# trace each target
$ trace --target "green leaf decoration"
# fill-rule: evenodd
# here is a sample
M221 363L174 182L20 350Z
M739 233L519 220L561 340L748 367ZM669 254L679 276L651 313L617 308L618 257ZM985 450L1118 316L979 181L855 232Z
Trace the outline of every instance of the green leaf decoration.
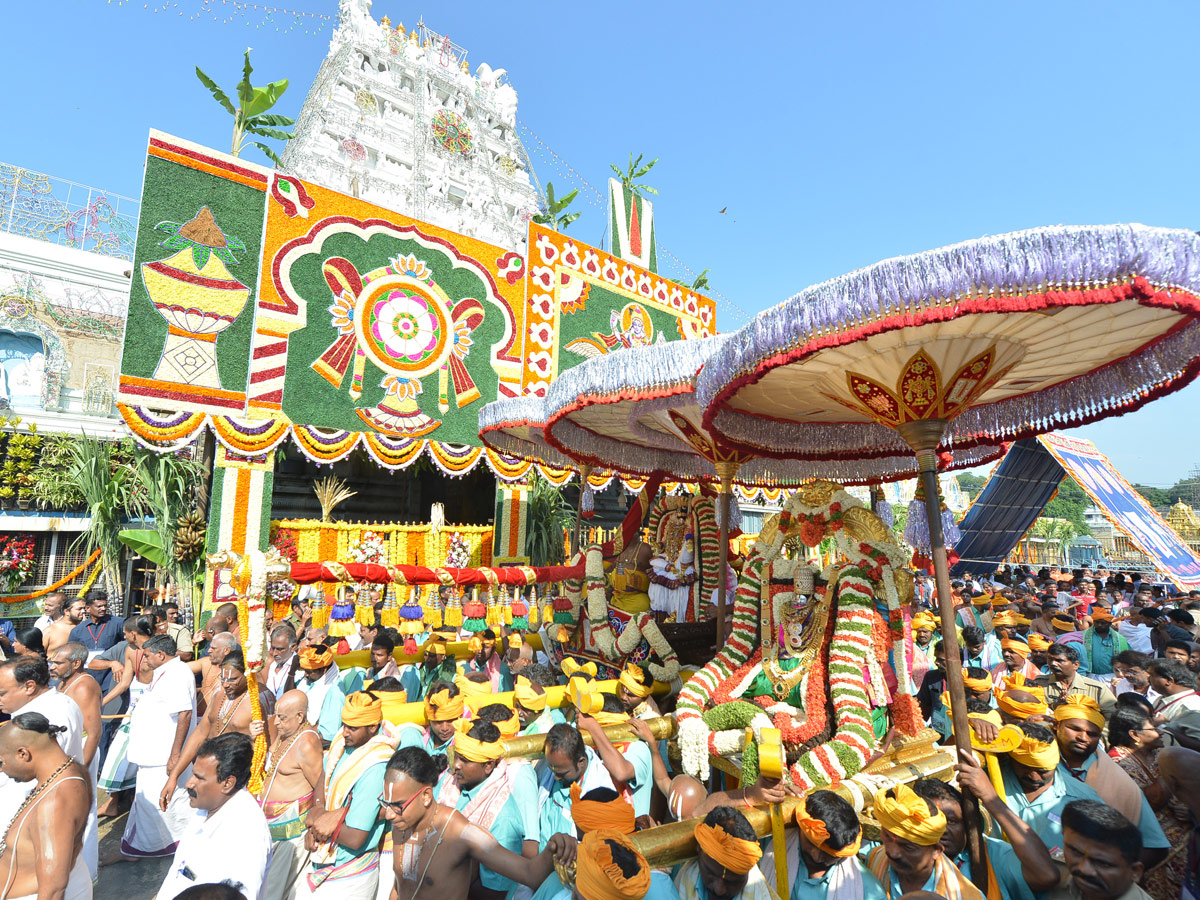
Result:
M292 133L277 129L247 125L247 132L260 136L269 137L285 141L289 140L293 137Z
M244 242L239 238L232 236L226 236L226 245L230 250L238 252L244 252L246 249ZM280 182L285 184L287 182Z
M149 529L126 529L118 532L118 540L132 551L156 565L165 566L170 562L160 534L157 530Z
M162 248L173 250L180 250L192 245L192 242L185 238L178 235L174 235L159 244Z
M182 223L167 222L163 222L156 225L156 230L162 231L168 234L176 234L182 226Z
M220 260L228 266L234 265L238 264L236 259L228 247L221 247L219 248L213 248L213 252L217 257Z
M212 252L213 248L200 244L193 244L193 257L195 264L198 269L202 269L207 263Z
M243 115L249 115L248 109L253 99L253 89L251 85L250 78L253 71L250 59L250 48L246 48L244 60L243 76L237 87L240 104L240 109Z

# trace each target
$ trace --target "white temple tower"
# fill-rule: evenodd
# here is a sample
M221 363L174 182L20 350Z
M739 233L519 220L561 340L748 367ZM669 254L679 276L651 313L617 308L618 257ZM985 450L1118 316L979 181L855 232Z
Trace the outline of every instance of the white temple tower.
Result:
M517 91L506 81L505 72L482 63L470 75L466 50L421 24L407 33L402 23L376 22L370 14L371 0L340 0L340 19L327 55L301 109L294 132L282 155L282 170L418 219L514 250L523 250L529 218L539 210L539 193L527 154L516 132Z

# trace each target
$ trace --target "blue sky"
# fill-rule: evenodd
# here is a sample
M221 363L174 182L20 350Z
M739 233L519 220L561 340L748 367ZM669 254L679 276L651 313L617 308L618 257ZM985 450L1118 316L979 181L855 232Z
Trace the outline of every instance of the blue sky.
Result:
M694 270L710 268L712 285L751 314L813 283L877 260L987 234L1047 224L1133 221L1176 227L1198 227L1194 49L1200 4L1163 2L743 4L653 2L596 4L460 2L439 5L377 0L371 12L413 25L419 17L469 50L471 63L505 67L520 96L519 116L553 151L596 186L632 151L661 159L648 181L660 190L655 220L660 243ZM286 76L293 83L279 110L295 116L328 46L329 23L285 32L220 0L181 0L167 4L100 0L45 0L6 4L7 127L0 136L0 160L137 197L147 131L153 127L224 150L231 123L192 74L197 64L230 90L239 78L242 50L251 45L258 83ZM1134 414L1084 429L1130 479L1168 486L1200 461L1200 386L1194 386ZM604 226L601 210L582 201L583 217L571 230L585 241L598 242ZM570 180L529 140L537 175L563 192ZM292 0L289 8L336 16L334 0ZM742 324L734 312L722 308L722 329Z

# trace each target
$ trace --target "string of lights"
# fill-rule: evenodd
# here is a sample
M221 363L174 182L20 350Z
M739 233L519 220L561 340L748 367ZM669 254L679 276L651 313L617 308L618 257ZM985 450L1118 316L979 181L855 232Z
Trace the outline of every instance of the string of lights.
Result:
M177 15L193 22L209 19L220 24L240 24L260 30L265 27L281 34L289 34L297 31L310 35L321 35L336 21L331 15L236 0L183 0L183 2L143 2L143 10L154 14ZM136 0L107 0L107 5L119 7L136 7Z
M530 139L539 158L580 191L580 197L599 210L607 210L607 197L540 138L522 119L517 122L525 137ZM680 282L690 285L695 281L697 274L659 241L657 247L660 258L665 257L673 266ZM737 325L750 320L750 315L718 290L710 287L703 291L725 307L728 312L739 320ZM561 197L564 192L560 191L556 194Z

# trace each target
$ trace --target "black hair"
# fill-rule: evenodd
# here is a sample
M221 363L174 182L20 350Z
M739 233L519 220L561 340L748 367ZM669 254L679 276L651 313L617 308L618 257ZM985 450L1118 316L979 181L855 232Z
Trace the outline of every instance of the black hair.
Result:
M372 649L377 647L385 650L389 655L394 652L396 643L394 638L388 633L389 629L381 629L377 631L372 643Z
M164 611L174 609L175 611L179 611L179 604L175 601L168 601L162 604Z
M1078 651L1073 647L1066 644L1054 643L1047 649L1047 656L1065 657L1070 663L1079 663L1080 659Z
M1124 815L1106 804L1095 800L1076 800L1066 805L1061 812L1061 823L1064 830L1069 829L1090 840L1116 847L1127 863L1132 864L1138 862L1142 852L1143 844L1141 833Z
M936 778L922 778L913 782L910 786L917 795L927 800L933 801L944 800L950 800L960 804L963 796L959 790L949 783Z
M975 645L985 642L986 636L984 631L980 626L971 625L963 628L962 632L964 644L969 645Z
M475 712L475 717L489 723L496 724L502 722L506 722L512 718L513 710L501 703L491 703L479 709Z
M420 747L405 747L396 751L389 760L386 767L387 771L397 771L407 776L419 784L431 787L436 784L439 776L446 767L446 758L442 755L432 756Z
M41 630L35 627L29 627L16 632L15 639L23 645L29 653L38 654L44 658L46 654Z
M545 665L537 663L531 663L521 670L520 674L526 677L530 681L540 685L544 688L553 687L558 684L558 674Z
M39 733L54 738L59 734L67 731L68 727L64 725L54 725L50 723L47 717L40 713L35 712L17 713L10 722L22 731Z
M981 667L972 666L966 668L967 676L972 679L991 678L990 673L985 669Z
M493 629L489 628L479 634L481 640L490 640L495 641L497 638L496 634Z
M742 813L733 807L724 805L715 807L706 814L704 824L715 827L719 825L731 837L756 843L758 842L758 837L754 829Z
M246 896L241 889L243 885L234 884L231 880L227 879L219 883L208 883L191 885L176 896L175 900L246 900Z
M1171 608L1166 614L1168 618L1172 621L1183 625L1190 629L1195 627L1195 622L1190 613L1183 609Z
M399 680L391 676L389 676L372 681L370 688L370 692L395 692L404 691L405 689Z
M432 696L443 690L447 690L451 699L460 693L457 685L452 682L439 680L431 683L427 691L426 696Z
M0 663L0 668L6 668L11 670L15 682L19 685L32 681L40 687L44 688L49 686L50 676L48 665L44 657L37 656L18 656Z
M1025 721L1016 724L1026 736L1043 743L1047 743L1055 741L1056 737L1055 733L1045 726L1038 724Z
M1163 648L1164 652L1170 649L1183 650L1190 655L1191 649L1191 642L1177 639L1172 639L1167 641Z
M572 762L577 763L586 757L586 749L581 733L572 725L565 723L557 723L550 728L546 735L544 750L547 754L552 751L565 753Z
M622 844L610 839L605 839L605 843L609 846L613 863L619 868L624 878L629 879L637 875L642 869L643 863L638 854Z
M499 729L494 723L480 719L475 719L467 732L468 736L484 743L493 743L499 741L501 737Z
M603 702L603 711L607 713L626 713L625 705L615 693L602 693Z
M612 788L598 787L590 790L581 796L581 800L592 802L605 803L612 802L620 798L620 794Z
M1169 679L1188 688L1194 689L1196 684L1195 676L1185 664L1177 660L1163 658L1153 660L1149 666L1149 672L1160 677Z
M1126 707L1144 712L1147 716L1152 718L1154 713L1154 706L1146 697L1133 691L1127 691L1117 696L1117 708Z
M231 777L235 779L234 791L241 790L249 781L253 756L253 739L246 734L231 732L206 739L197 750L196 759L204 757L212 757L216 764L216 773L218 781L224 781Z
M86 606L91 606L96 600L103 600L107 605L108 596L107 591L97 588L93 588L87 592L83 599Z
M1151 655L1134 650L1126 650L1117 654L1115 661L1120 663L1125 666L1146 669L1152 659Z
M1108 724L1108 740L1110 745L1131 748L1135 746L1132 734L1143 729L1151 717L1140 707L1128 705L1120 705L1114 710Z
M291 608L294 610L308 602L307 599L301 597L298 595L292 599L290 603Z
M850 803L834 792L827 790L818 790L809 794L804 802L809 815L825 822L829 835L828 847L833 850L840 850L853 842L861 831L860 823Z
M156 625L153 617L148 615L142 615L137 618L135 627L138 634L148 638L154 637L156 633Z
M992 710L989 698L984 697L970 697L966 702L968 713L986 714Z
M177 645L174 639L167 635L155 635L147 640L142 649L145 652L160 652L164 653L168 656L175 657L178 651Z

